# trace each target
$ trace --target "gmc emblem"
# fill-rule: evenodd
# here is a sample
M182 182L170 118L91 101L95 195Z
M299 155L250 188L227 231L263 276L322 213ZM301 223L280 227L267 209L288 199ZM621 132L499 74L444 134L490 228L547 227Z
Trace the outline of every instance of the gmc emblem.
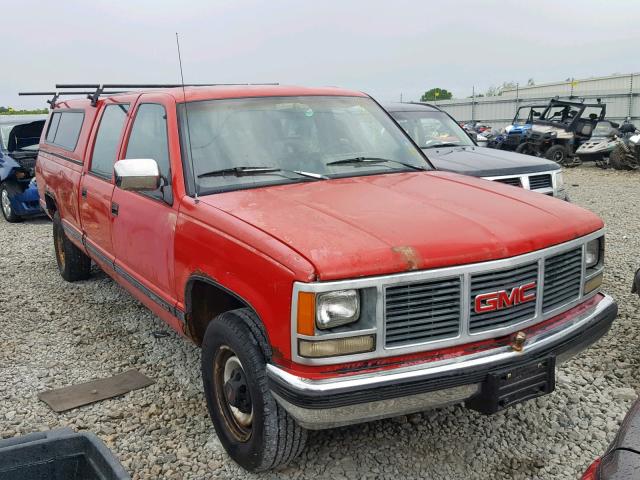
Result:
M519 304L530 302L536 300L536 282L534 281L514 288L509 292L505 290L480 294L475 297L475 313L484 313L513 307Z

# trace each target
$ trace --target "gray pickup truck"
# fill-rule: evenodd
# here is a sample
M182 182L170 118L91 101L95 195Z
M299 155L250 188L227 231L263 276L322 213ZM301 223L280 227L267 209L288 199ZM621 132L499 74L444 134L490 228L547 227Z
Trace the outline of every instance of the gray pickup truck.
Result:
M553 161L503 150L492 149L478 146L449 114L432 105L413 103L396 103L383 106L405 130L425 153L437 169L484 178L519 187L567 200L561 167Z

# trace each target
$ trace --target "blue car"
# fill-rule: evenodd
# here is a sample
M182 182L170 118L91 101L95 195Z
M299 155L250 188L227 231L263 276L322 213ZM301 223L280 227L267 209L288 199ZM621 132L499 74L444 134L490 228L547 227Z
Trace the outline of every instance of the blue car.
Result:
M0 116L0 209L5 219L12 223L19 222L24 218L42 214L35 176L35 167L40 137L47 116L35 115L23 116Z

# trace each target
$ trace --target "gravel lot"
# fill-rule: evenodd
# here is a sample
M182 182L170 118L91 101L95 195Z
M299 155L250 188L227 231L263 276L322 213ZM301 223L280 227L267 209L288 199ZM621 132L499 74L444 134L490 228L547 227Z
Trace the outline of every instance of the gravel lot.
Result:
M606 290L618 300L621 312L611 332L595 346L559 369L557 390L553 394L487 418L458 406L406 417L311 434L307 447L296 463L277 473L248 475L226 456L208 419L199 374L199 350L173 332L99 270L90 280L74 284L65 283L57 273L51 238L51 222L37 219L13 226L0 220L0 276L3 294L0 300L0 438L65 426L97 433L120 459L133 478L355 478L432 478L436 479L507 478L575 479L607 446L640 387L639 299L629 293L633 273L640 265L640 233L640 174L583 167L566 172L572 200L602 215L608 224ZM134 367L157 381L155 385L120 397L58 415L36 398L39 391L115 374ZM157 331L170 333L166 338L154 338Z

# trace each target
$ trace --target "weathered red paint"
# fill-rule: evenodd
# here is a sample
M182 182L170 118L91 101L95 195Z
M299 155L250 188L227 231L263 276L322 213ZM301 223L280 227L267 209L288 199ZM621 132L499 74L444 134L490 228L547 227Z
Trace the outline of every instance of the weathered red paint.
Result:
M238 295L254 308L264 324L278 364L308 376L334 375L337 367L311 367L291 363L290 320L292 285L296 281L334 280L464 264L510 257L564 242L600 229L604 225L597 216L573 205L500 184L442 172L385 174L237 191L201 197L198 201L186 195L175 106L184 100L182 89L169 89L150 93L119 95L99 100L95 108L86 100L61 101L56 108L83 109L86 118L76 150L72 153L51 145L42 145L37 166L38 187L42 198L47 195L53 198L65 224L79 233L112 264L100 264L133 295L182 334L182 322L112 270L113 263L158 298L181 311L185 309L185 290L190 277L198 271ZM118 158L123 158L133 119L140 102L162 103L167 113L174 204L167 205L135 193L119 191L112 182L94 178L88 172L92 146L102 110L107 103L124 102L131 104ZM332 88L270 87L232 87L186 88L186 100L268 96L330 95L364 96L358 92ZM376 361L377 368L390 368L422 357L414 355ZM112 200L120 205L119 215L113 218L106 209ZM89 191L86 203L79 194L83 186ZM455 348L463 352L477 347L469 345ZM64 155L78 164L54 156ZM83 249L82 243L72 238Z

